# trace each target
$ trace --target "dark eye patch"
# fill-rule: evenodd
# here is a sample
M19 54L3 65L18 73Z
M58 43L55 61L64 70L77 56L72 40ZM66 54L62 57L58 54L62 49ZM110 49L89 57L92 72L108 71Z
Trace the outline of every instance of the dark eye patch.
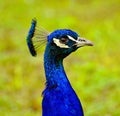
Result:
M77 42L70 40L69 41L67 44L70 48L71 47Z

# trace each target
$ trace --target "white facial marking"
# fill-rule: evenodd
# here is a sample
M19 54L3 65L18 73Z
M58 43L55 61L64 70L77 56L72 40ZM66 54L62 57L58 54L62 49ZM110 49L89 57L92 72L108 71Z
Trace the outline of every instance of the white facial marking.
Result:
M75 42L77 42L77 40L76 40L72 37L68 35L67 35L69 39Z
M77 47L84 46L85 42L84 40L86 39L83 38L78 37L78 39L77 40L72 37L68 35L67 35L69 39L75 42L76 42Z
M53 38L54 43L59 47L62 48L71 48L69 46L62 43L60 43L59 39Z

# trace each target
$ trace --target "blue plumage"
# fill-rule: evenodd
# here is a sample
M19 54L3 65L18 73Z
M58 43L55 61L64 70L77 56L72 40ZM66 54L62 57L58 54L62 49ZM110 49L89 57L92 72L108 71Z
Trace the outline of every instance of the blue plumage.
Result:
M36 24L37 23L36 20L33 19L32 22L32 24L27 37L27 44L29 48L29 50L32 55L32 56L36 56L37 53L36 52L34 48L34 46L32 40L32 39L34 35Z
M65 29L61 29L55 31L50 34L47 35L46 42L47 40L46 48L44 54L44 66L46 78L46 87L44 91L43 92L43 96L42 107L43 113L42 111L42 116L83 116L83 110L80 101L72 87L68 79L64 70L63 63L63 59L73 52L79 48L87 45L91 46L93 45L90 41L83 38L80 38L78 34L75 32L71 30Z

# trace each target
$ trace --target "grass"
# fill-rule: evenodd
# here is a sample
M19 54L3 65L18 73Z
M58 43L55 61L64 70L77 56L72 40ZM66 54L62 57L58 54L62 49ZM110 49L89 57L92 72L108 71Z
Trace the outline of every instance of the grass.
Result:
M40 50L38 57L35 58L31 57L26 44L26 38L30 25L32 18L36 17L38 21L38 25L40 25L44 27L51 32L56 29L61 28L69 28L74 30L84 37L94 42L95 47L88 47L82 48L75 52L65 59L64 63L66 72L73 87L77 93L83 105L85 116L120 116L119 106L120 108L120 91L119 87L120 83L119 76L120 78L120 70L119 66L120 62L120 48L119 50L120 42L120 36L119 32L120 28L120 1L118 0L111 1L95 0L76 1L68 0L59 2L54 0L50 1L46 0L42 1L25 0L11 1L6 0L0 3L0 42L0 107L0 115L5 116L36 116L41 115L41 103L42 99L41 94L44 88L45 78L44 79L43 60L43 49Z

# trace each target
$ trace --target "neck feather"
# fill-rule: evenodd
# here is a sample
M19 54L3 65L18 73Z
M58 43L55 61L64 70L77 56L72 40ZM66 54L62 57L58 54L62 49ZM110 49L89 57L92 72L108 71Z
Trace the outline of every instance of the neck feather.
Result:
M53 87L57 85L64 86L70 86L70 84L67 78L66 74L64 70L63 64L63 60L61 59L59 59L50 54L45 54L44 57L44 64L46 79L48 88L49 87Z
M63 59L59 57L60 58L55 57L54 53L50 52L50 49L46 49L44 56L44 64L46 79L46 88L43 92L44 97L43 98L42 104L43 110L43 116L76 116L83 116L83 112L81 104L79 100L79 99L71 86L69 81L68 80L64 70L63 63ZM50 114L51 112L51 115Z

